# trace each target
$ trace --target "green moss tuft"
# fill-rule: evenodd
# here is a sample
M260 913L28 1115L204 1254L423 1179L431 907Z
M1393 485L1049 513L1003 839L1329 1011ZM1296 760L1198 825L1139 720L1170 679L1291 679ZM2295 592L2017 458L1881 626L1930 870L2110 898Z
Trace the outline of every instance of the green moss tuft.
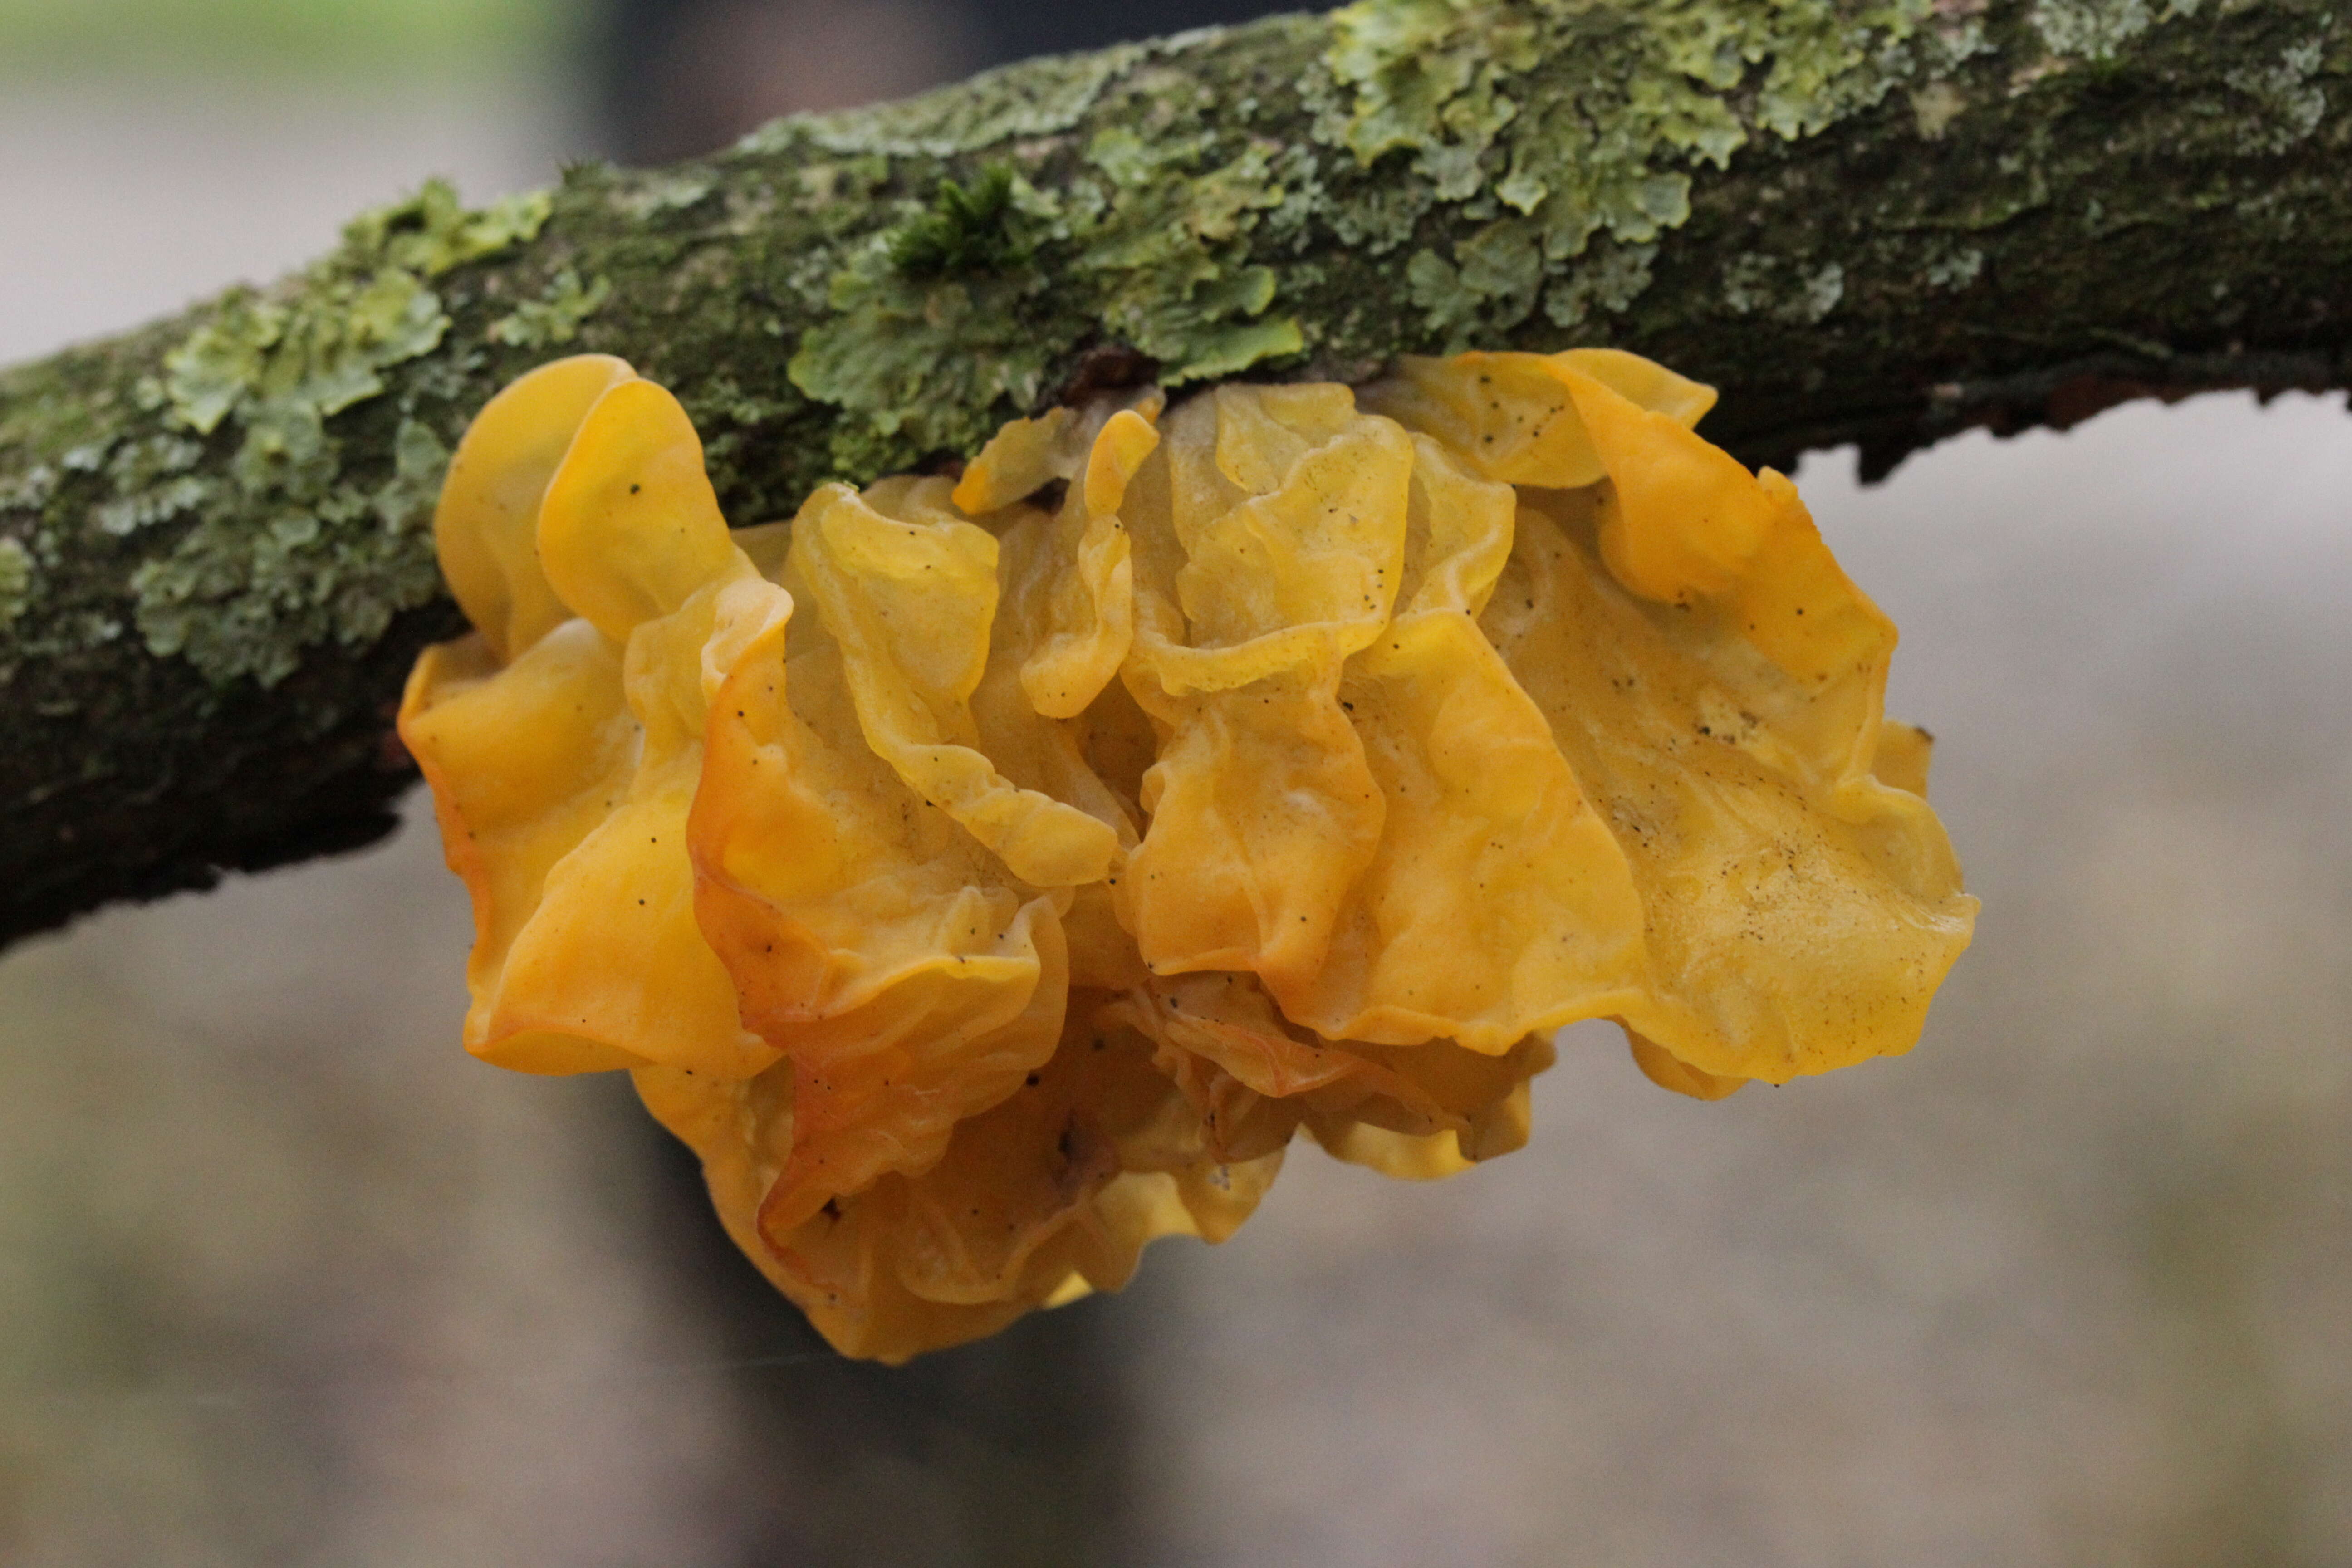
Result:
M1014 172L1010 164L1000 162L988 164L968 190L951 179L941 179L929 208L888 234L886 247L892 265L906 277L918 280L943 276L1008 271L1025 267L1033 258L1013 200Z

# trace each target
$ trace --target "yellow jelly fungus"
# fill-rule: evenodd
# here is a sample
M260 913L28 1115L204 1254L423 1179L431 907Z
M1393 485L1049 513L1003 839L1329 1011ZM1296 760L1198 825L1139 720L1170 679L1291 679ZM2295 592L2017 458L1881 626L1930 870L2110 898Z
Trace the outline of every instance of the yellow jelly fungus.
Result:
M1373 386L1223 386L1170 409L1156 391L1011 423L960 475L821 488L789 522L728 532L684 411L617 359L582 355L532 372L488 404L459 446L435 522L445 576L477 631L421 658L400 714L477 914L466 1044L487 1061L539 1073L629 1068L647 1108L701 1156L720 1218L741 1247L844 1352L897 1362L1127 1279L1154 1237L1226 1237L1253 1211L1302 1128L1330 1154L1403 1177L1444 1176L1518 1147L1559 1026L1613 1017L1651 1079L1701 1100L1908 1049L1975 912L1925 792L1928 740L1880 714L1894 626L1841 573L1785 478L1749 472L1693 432L1714 393L1628 353L1579 351L1407 361Z

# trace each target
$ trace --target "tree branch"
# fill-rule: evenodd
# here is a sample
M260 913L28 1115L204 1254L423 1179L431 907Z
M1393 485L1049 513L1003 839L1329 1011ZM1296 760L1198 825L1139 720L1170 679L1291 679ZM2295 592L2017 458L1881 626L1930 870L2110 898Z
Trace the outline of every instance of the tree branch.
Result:
M994 425L1087 383L1367 376L1400 352L1607 343L1636 349L1726 389L1709 432L1751 461L1857 441L1868 475L1958 428L2071 422L2125 396L2344 385L2352 353L2352 183L2345 179L2351 37L2337 0L1368 0L1363 6L1012 68L902 105L777 122L720 156L654 174L579 166L553 192L467 214L441 186L355 222L336 254L266 291L236 290L180 318L0 375L0 940L50 926L110 898L151 896L376 837L410 773L387 734L402 675L418 647L456 628L433 569L427 519L445 456L474 407L521 369L561 352L613 351L677 391L704 431L724 505L742 523L786 514L814 482L909 468L972 449Z

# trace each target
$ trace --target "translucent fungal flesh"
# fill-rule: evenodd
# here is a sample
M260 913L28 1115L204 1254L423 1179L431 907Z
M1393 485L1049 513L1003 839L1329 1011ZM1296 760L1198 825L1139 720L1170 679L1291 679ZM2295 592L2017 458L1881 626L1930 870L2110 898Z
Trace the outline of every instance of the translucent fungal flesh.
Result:
M720 1217L745 1251L844 1352L897 1362L1128 1279L1154 1237L1226 1237L1255 1207L1301 1128L1333 1155L1404 1177L1443 1176L1520 1146L1553 1030L1585 1017L1620 1020L1641 1071L1701 1099L1908 1049L1975 912L1925 791L1927 738L1880 715L1894 626L1838 569L1786 479L1750 473L1693 432L1713 393L1631 354L1583 351L1411 361L1370 387L1225 385L1171 408L1152 392L1011 423L961 473L819 489L789 523L728 531L684 411L619 360L586 355L542 366L486 406L457 452L435 522L445 576L478 630L421 658L400 716L477 914L466 1044L487 1061L537 1073L629 1068L650 1111L701 1155Z

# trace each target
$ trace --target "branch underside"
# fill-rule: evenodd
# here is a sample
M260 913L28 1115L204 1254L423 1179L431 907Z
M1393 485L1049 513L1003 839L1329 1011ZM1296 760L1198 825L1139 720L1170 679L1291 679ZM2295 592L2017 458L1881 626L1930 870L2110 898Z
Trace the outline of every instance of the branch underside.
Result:
M1749 461L1788 467L1803 449L1857 443L1867 478L1956 430L2070 424L2126 397L2343 387L2352 374L2352 189L2343 178L2352 35L2329 0L1371 0L1349 9L1018 67L902 105L778 122L715 158L651 174L580 166L554 192L467 214L440 188L354 222L341 251L267 291L236 290L180 318L0 375L0 942L119 898L147 898L373 839L413 773L387 737L402 677L419 647L458 627L433 569L428 516L443 463L473 409L520 370L565 352L616 353L677 392L704 433L723 505L742 524L789 514L814 483L917 468L971 450L996 424L1076 390L1155 376L1178 388L1229 378L1363 380L1399 353L1603 344L1636 350L1725 390L1708 434Z

